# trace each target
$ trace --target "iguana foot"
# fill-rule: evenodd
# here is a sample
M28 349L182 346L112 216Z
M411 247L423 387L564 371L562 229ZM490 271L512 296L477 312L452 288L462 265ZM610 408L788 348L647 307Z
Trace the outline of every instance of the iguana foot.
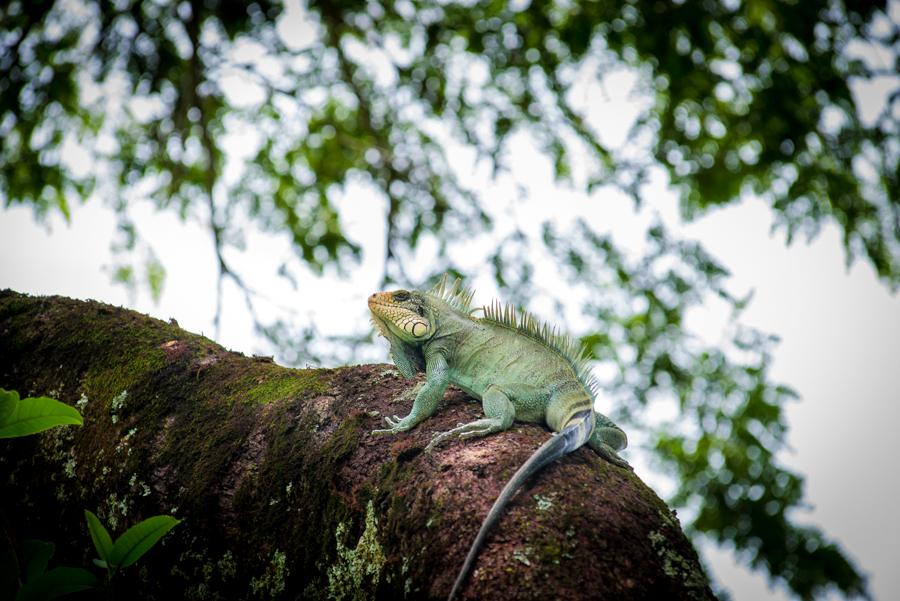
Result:
M402 418L396 415L392 417L385 417L385 421L390 428L373 430L371 433L376 436L381 435L392 435L407 431L415 425L409 418L409 416Z
M452 431L447 431L449 432L436 433L432 438L428 445L425 447L424 452L428 453L432 452L434 448L449 438Z
M604 459L617 466L631 470L634 469L616 452L626 448L628 443L626 434L609 418L598 412L595 416L595 425L594 430L588 442L589 446L595 450Z
M613 450L613 448L606 444L602 444L593 447L596 452L604 459L617 466L633 471L633 467L624 459Z
M402 418L396 415L392 417L385 417L385 420L389 427L385 429L377 429L372 431L372 435L380 435L397 434L401 432L407 431L417 424L422 419L412 419L415 412L415 404L413 410L410 414ZM418 394L423 387L423 382L399 394L392 402L406 401L416 398Z
M449 431L436 433L424 450L427 453L431 452L436 446L454 437L458 437L461 440L484 436L504 429L500 420L492 418L487 418L459 425Z

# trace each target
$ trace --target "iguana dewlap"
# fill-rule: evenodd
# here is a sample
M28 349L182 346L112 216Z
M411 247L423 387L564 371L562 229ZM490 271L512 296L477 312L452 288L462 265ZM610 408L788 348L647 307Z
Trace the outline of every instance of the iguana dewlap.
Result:
M390 343L392 360L405 378L424 370L427 378L419 388L409 416L385 418L390 428L374 432L380 434L395 434L410 429L433 414L448 385L454 384L483 403L485 417L433 436L425 451L451 438L467 439L509 429L515 420L546 424L555 434L529 458L505 486L483 523L450 594L452 600L462 587L485 537L509 500L530 476L547 464L585 444L617 466L629 466L616 452L627 447L627 435L609 419L593 409L596 384L580 349L572 340L523 312L518 317L513 307L496 304L482 308L482 317L472 317L471 293L457 282L448 287L445 280L429 291L393 291L376 293L369 297L368 303L375 326Z

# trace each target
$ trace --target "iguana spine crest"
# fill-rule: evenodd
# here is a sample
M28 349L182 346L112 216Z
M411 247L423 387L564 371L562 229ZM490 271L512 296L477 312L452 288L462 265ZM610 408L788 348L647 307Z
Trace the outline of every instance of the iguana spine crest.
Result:
M590 364L582 345L568 335L560 332L557 328L539 320L530 313L522 309L518 311L511 303L503 304L496 300L483 308L483 317L478 321L484 321L512 329L526 336L539 342L557 353L567 361L572 368L577 378L590 394L592 401L596 396L599 390L599 384L591 371Z
M464 286L461 280L457 278L451 285L446 273L441 279L427 294L445 302L456 309L467 313L471 311L471 302L474 295L474 291Z
M445 302L458 310L468 313L478 310L482 310L482 317L473 320L487 322L514 330L540 343L559 354L572 368L578 380L586 389L594 401L601 387L592 373L590 363L584 348L579 342L568 335L561 332L555 327L541 321L532 314L523 309L518 310L510 303L505 304L495 300L490 304L473 310L470 304L475 292L463 284L461 279L455 279L451 285L446 273L441 279L427 294Z

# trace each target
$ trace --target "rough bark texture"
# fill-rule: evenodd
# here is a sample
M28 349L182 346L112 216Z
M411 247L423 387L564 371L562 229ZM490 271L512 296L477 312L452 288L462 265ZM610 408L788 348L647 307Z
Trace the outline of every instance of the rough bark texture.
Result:
M449 443L428 456L421 451L433 433L476 418L482 409L458 390L448 392L436 416L405 436L383 438L370 435L387 414L406 414L412 401L395 399L412 386L389 364L298 370L236 354L177 326L105 304L24 295L0 291L0 386L26 396L49 395L81 409L85 426L58 428L37 436L0 442L0 506L15 536L56 542L55 563L89 566L93 553L82 510L91 508L117 534L142 518L169 512L184 521L117 582L116 592L133 591L148 599L172 599L171 590L188 599L294 599L445 598L484 515L509 476L549 434L540 427L517 424L508 432L478 440ZM709 599L713 597L695 553L670 509L634 474L608 464L585 448L546 469L520 492L483 550L463 597L469 599Z

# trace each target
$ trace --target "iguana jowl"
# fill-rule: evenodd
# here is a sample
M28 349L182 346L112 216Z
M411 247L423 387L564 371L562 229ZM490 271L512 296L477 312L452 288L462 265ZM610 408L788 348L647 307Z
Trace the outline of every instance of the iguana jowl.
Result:
M596 385L580 350L572 340L523 312L518 316L513 308L495 303L482 309L483 317L473 317L471 306L472 293L456 282L449 287L445 279L428 292L399 290L375 293L367 301L375 326L390 343L392 359L403 376L411 379L419 371L425 370L426 380L418 391L410 413L404 417L385 418L390 428L374 432L378 434L393 434L408 430L433 414L448 384L453 384L482 401L485 417L435 435L425 449L429 452L435 445L454 437L466 439L509 429L514 421L546 423L555 434L535 452L507 483L492 507L472 545L449 597L453 599L462 587L486 536L508 502L529 477L544 466L586 443L608 461L622 467L629 466L616 452L627 445L627 435L608 418L593 409Z

